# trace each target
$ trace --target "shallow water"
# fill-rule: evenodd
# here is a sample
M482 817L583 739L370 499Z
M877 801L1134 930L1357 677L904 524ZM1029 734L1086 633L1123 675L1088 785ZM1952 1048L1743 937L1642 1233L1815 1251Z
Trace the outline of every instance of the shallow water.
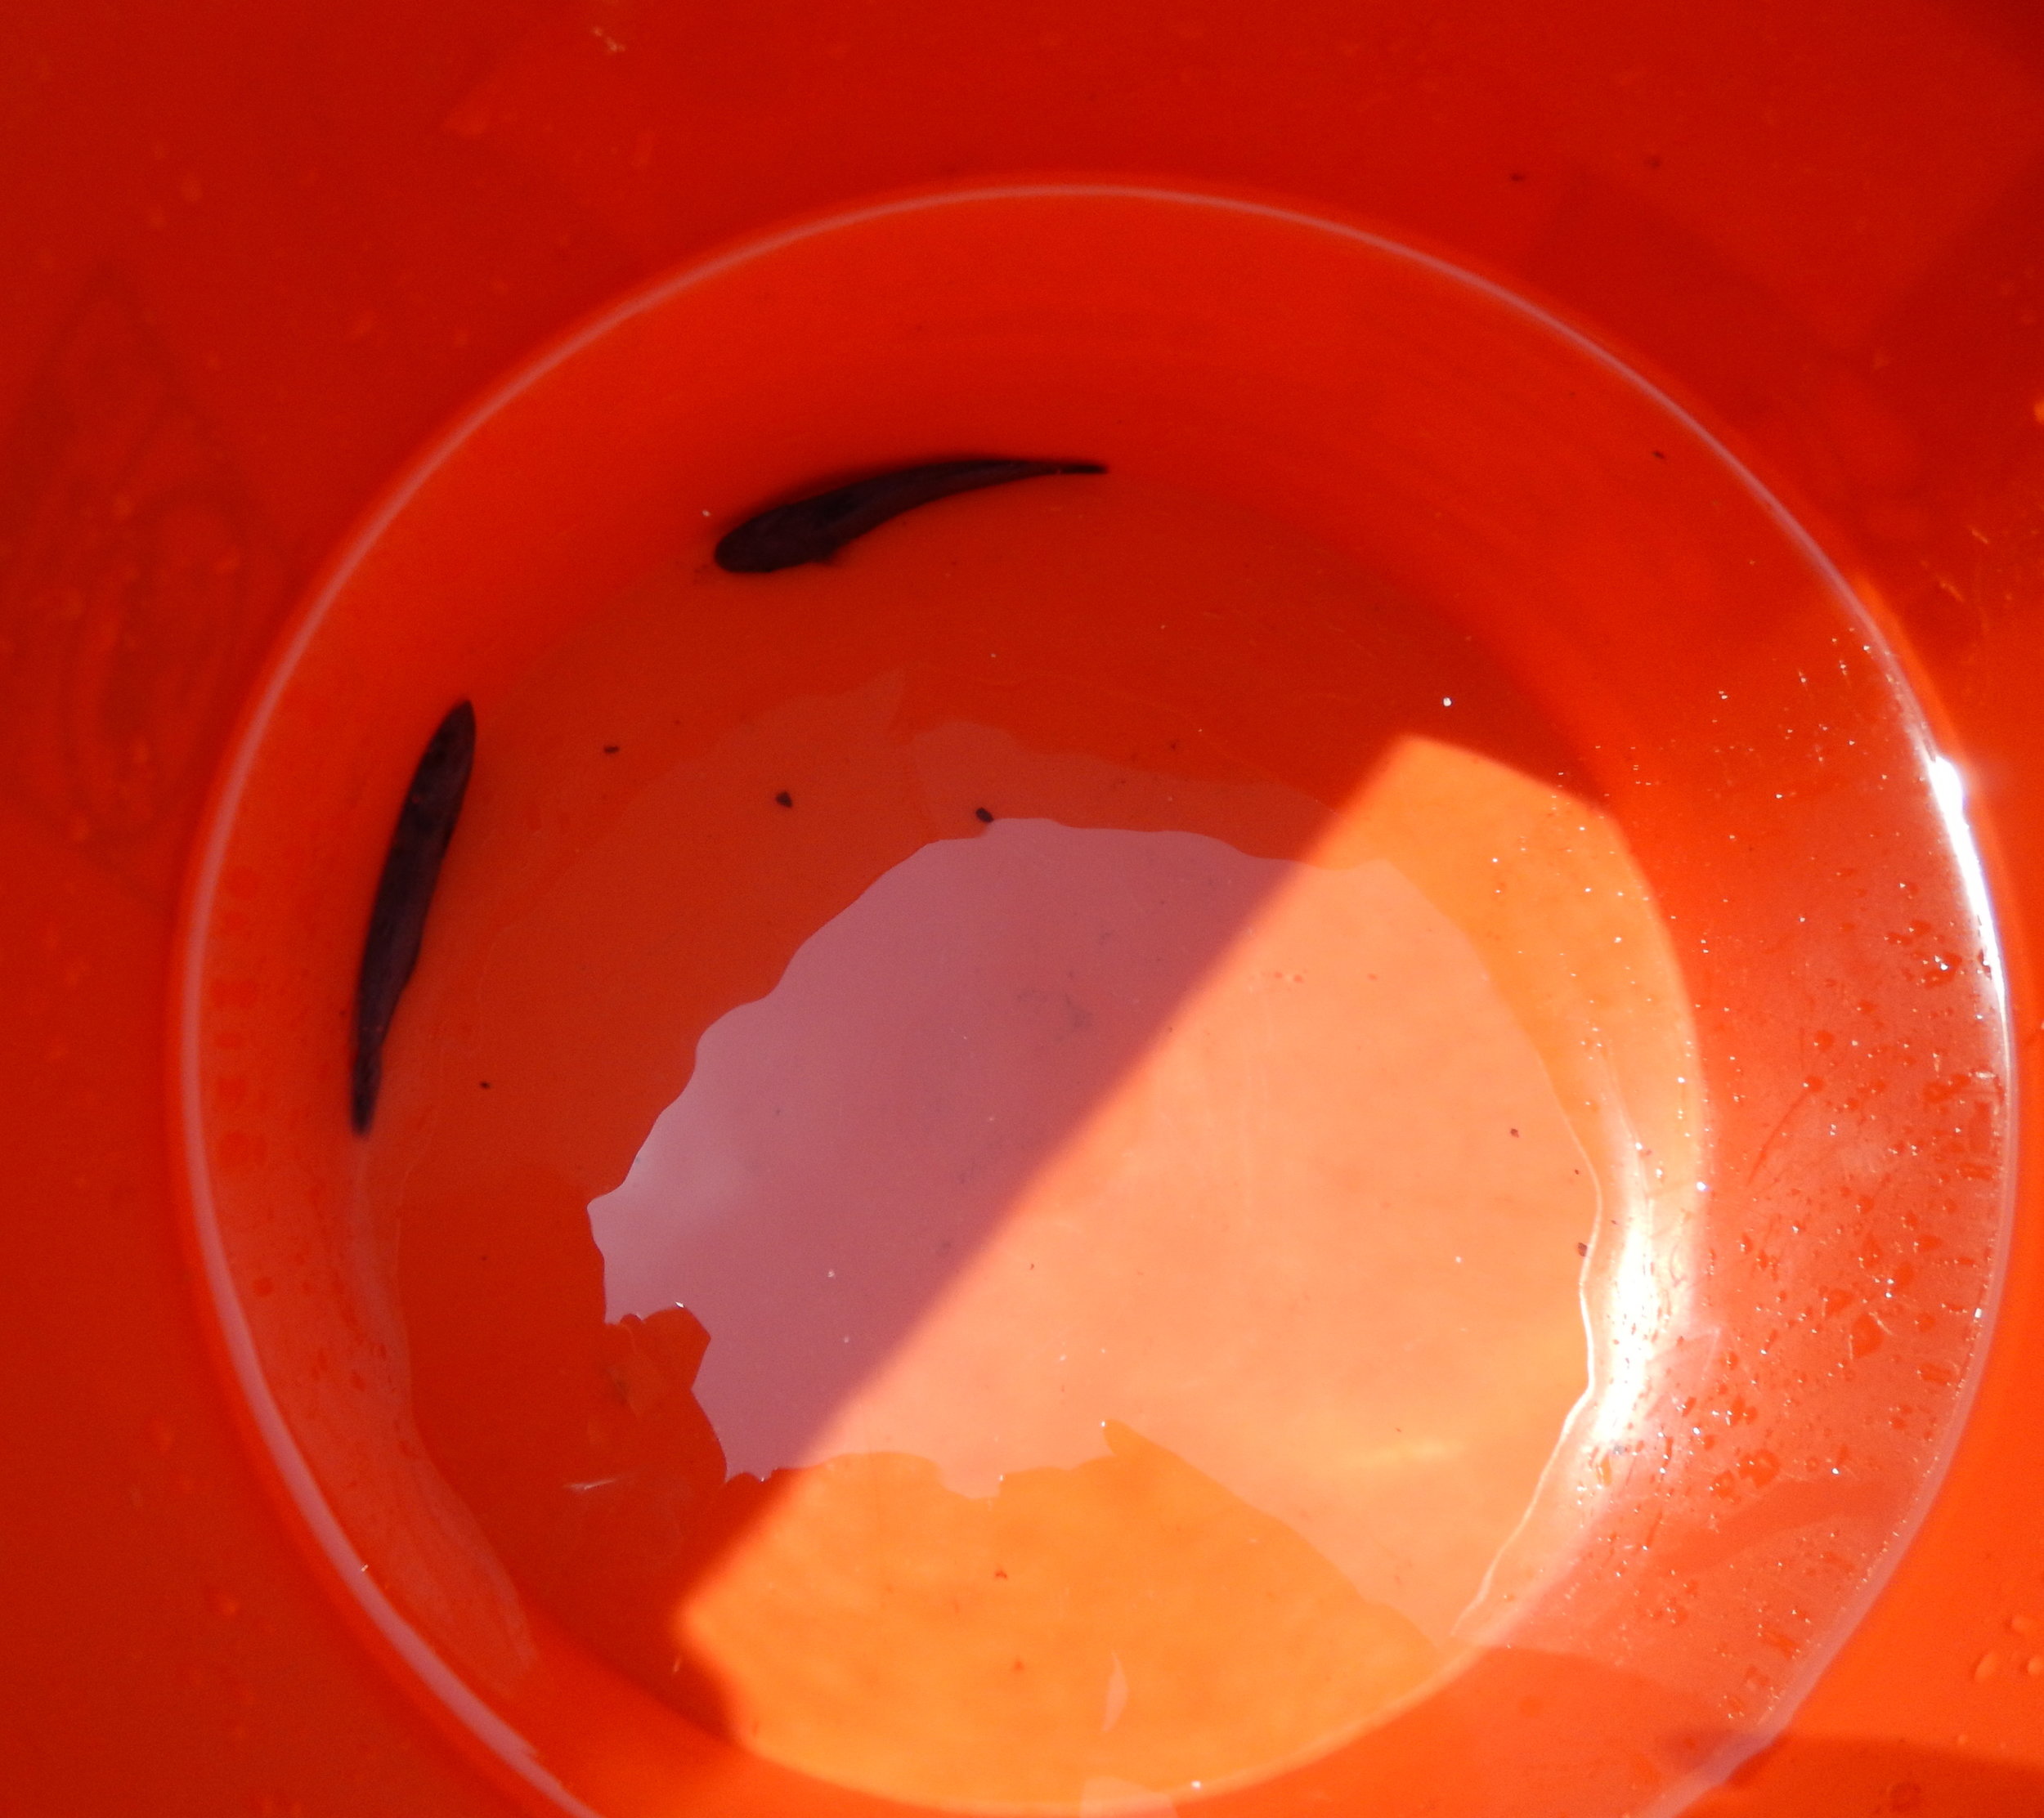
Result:
M518 1578L639 1681L781 1760L877 1789L966 1799L1052 1797L1033 1775L1166 1786L1257 1771L1329 1742L1437 1671L1587 1384L1584 1252L1627 1205L1597 1174L1570 1054L1631 1016L1674 1077L1687 1038L1649 894L1609 817L1561 786L1553 742L1477 649L1298 532L1178 492L1109 479L952 501L874 534L831 570L773 578L774 595L687 566L633 589L498 713L413 1020L412 1124L387 1159L421 1431ZM1091 1716L1053 1749L1041 1704L996 1700L970 1726L936 1694L1020 1623L1052 1679L1123 1686L1118 1737L1154 1731L1141 1773ZM1390 1666L1305 1704L1273 1664L1304 1645L1242 1623L1295 1593L1325 1647L1391 1637ZM1038 1591L931 1627L935 1587L977 1573L959 1521L1002 1530ZM1137 1559L1181 1581L1195 1558L1210 1600L1114 1637L1101 1599ZM1229 1574L1186 1525L1213 1519L1282 1537L1288 1591L1238 1547ZM1256 1660L1235 1731L1177 1692ZM477 1398L523 1397L533 1443L513 1451ZM796 1636L826 1682L763 1663L759 1637ZM901 1547L925 1575L904 1602L879 1592ZM886 1545L859 1539L871 1495L891 1498ZM940 1772L930 1726L979 1740ZM1184 1493L1101 1490L1159 1471Z

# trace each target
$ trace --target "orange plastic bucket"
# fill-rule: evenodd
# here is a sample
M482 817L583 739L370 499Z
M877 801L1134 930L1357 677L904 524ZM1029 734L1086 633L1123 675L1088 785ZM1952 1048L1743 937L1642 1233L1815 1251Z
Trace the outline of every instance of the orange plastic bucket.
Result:
M1615 18L1469 19L1430 39L1329 18L1008 24L728 22L614 8L534 20L482 11L401 65L230 22L182 22L87 64L50 20L15 209L38 274L21 293L5 553L24 1194L10 1278L28 1396L16 1508L17 1780L39 1809L552 1811L1577 1811L2028 1809L2044 1683L2014 1059L2025 1023L2024 530L2039 464L2020 244L2044 123L2034 42L1988 18L1923 11L1774 33L1740 14L1631 43ZM427 734L459 699L475 707L477 763L365 1135L347 1121L350 995L392 818ZM776 496L917 460L991 451L1105 465L939 503L782 575L721 572L715 537Z

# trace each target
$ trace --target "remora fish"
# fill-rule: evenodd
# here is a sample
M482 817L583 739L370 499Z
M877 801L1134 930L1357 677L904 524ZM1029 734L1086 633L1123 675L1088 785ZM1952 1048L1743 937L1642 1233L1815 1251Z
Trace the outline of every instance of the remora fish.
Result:
M1100 474L1107 470L1099 463L979 457L937 462L895 470L761 511L738 525L718 541L714 554L718 566L732 573L767 573L825 559L852 540L907 511L960 493L1034 477L1066 474Z
M424 748L402 805L380 876L362 955L356 996L350 1115L356 1132L366 1133L373 1120L382 1078L382 1050L397 1003L414 970L419 953L426 917L469 779L475 748L476 722L472 705L464 700L446 714Z

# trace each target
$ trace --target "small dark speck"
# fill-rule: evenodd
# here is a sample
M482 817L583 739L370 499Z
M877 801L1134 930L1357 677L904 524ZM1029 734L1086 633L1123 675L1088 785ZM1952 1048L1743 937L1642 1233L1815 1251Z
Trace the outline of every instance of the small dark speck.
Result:
M616 755L622 749L617 745L607 745L602 748L605 755Z
M1517 1139L1520 1135L1520 1131L1517 1127L1509 1128L1509 1135Z
M1579 1241L1575 1247L1579 1257L1587 1257L1589 1246L1587 1242Z
M776 793L775 800L781 806L791 808L794 805L791 793L787 790Z
M486 1080L479 1081L480 1089L488 1090L491 1088L491 1082Z
M1648 154L1643 159L1647 168L1657 169L1661 167L1662 160L1658 154Z
M1514 171L1508 173L1508 180L1515 183L1526 181L1526 173L1523 172Z
M993 813L984 807L979 807L974 811L976 819L984 823L991 823L994 818Z
M1654 459L1665 461L1666 458L1664 451L1656 449L1650 451Z

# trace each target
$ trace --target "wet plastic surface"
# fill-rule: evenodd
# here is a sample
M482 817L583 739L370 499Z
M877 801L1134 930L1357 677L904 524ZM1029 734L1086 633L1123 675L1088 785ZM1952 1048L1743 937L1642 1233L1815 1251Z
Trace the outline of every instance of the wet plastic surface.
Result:
M1295 215L1147 191L1042 188L911 201L773 240L632 298L542 358L397 487L295 628L208 828L193 904L180 1055L203 1258L244 1388L337 1569L408 1653L415 1634L584 1799L621 1811L614 1762L737 1802L804 1793L563 1683L590 1668L534 1638L524 1592L612 1663L751 1753L876 1793L977 1807L1236 1795L1279 1811L1307 1794L1280 1771L1382 1784L1380 1709L1422 1692L1494 1726L1482 1650L1547 1659L1554 1719L1487 1784L1455 1758L1401 1765L1414 1797L1508 1809L1535 1774L1620 1811L1724 1771L1831 1647L1943 1461L2003 1241L1999 993L1913 712L1844 584L1692 423L1558 325L1439 264ZM450 694L476 702L479 779L369 1140L337 1121L335 1023L396 784ZM978 446L1091 449L1108 473L935 506L796 574L724 575L706 547L782 474L827 474ZM1656 1687L1665 1711L1612 1710L1611 1676ZM1319 1609L1293 1629L1229 1613Z
M43 275L21 291L7 589L17 652L10 763L29 975L22 1186L45 1212L18 1225L19 1340L40 1347L14 1506L41 1567L20 1592L16 1708L32 1713L23 1780L46 1808L190 1797L190 1809L464 1809L485 1798L344 1641L248 1480L198 1357L169 1241L150 1030L159 1024L168 893L226 718L284 598L432 422L562 319L719 231L957 164L1136 165L1301 191L1508 272L1643 356L1741 441L1885 618L1970 774L2020 972L2026 826L2005 810L2026 783L2024 523L2037 472L2024 313L2037 305L2015 238L2034 208L2035 78L1993 20L1915 11L1855 20L1849 59L1822 59L1829 21L1759 56L1734 17L1716 39L1631 48L1607 20L1542 43L1512 77L1549 100L1517 110L1446 40L1347 37L1303 20L1281 53L1170 32L1171 57L1066 20L1030 23L1029 58L992 56L975 118L926 109L910 134L886 86L932 82L956 46L804 34L714 46L836 149L827 168L780 135L750 188L689 189L659 123L620 134L630 101L708 78L710 47L684 56L673 20L572 17L527 29L481 25L439 63L375 56L378 109L352 114L344 46L199 35L29 50L23 81L70 98L37 120L16 231ZM1952 1483L1901 1576L1783 1744L1717 1799L1732 1809L1812 1809L1811 1797L1934 1810L2023 1810L2022 1740L2036 1733L2025 1628L2039 1592L2024 1405L2025 1256L2017 1249L2010 1322ZM1284 96L1286 110L1229 108L1230 146L1190 127L1217 115L1138 81L1099 101L1060 83L1075 43L1089 65ZM1342 71L1360 58L1379 103L1365 147L1342 137L1360 92ZM489 219L492 260L423 231L429 221ZM287 124L241 97L281 89L332 98ZM1869 187L1903 201L1863 228L1849 197ZM95 183L74 159L66 119L92 121ZM495 204L440 167L466 158L500 186ZM737 145L740 84L727 81L712 115ZM865 152L832 93L887 128ZM406 205L343 220L401 180Z

